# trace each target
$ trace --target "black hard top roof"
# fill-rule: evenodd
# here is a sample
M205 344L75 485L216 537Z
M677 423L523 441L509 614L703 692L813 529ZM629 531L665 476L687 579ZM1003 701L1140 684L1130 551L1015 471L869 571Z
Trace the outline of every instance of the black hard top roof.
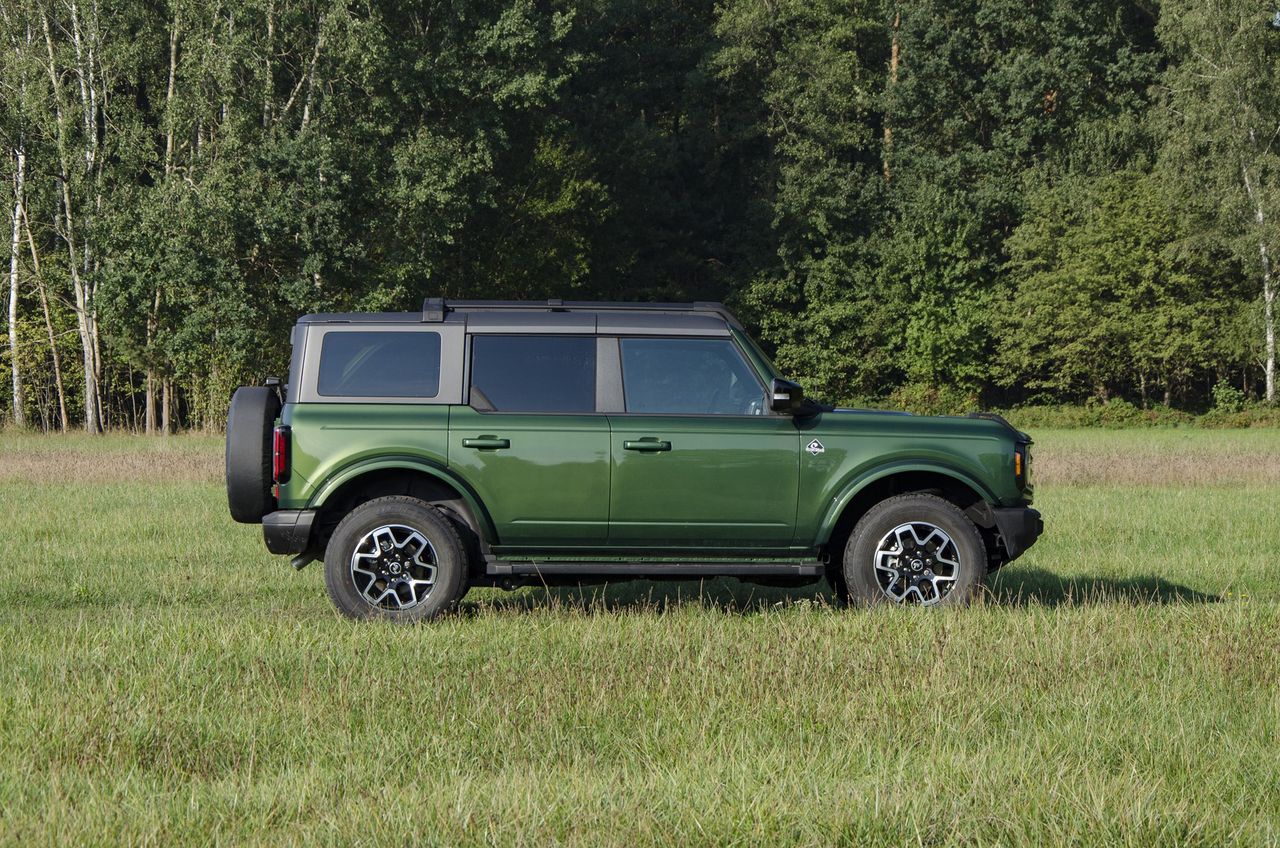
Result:
M676 303L587 302L554 300L542 301L487 301L477 300L449 301L439 298L427 298L421 313L320 313L304 315L298 320L299 324L383 324L460 323L475 331L515 330L536 328L590 331L698 333L719 330L722 334L730 327L742 327L724 304L708 302Z

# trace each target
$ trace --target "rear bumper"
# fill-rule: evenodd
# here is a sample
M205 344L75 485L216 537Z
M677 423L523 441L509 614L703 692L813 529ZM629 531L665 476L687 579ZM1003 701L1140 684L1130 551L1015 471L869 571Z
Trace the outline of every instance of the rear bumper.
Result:
M269 551L274 554L299 554L305 552L310 544L312 526L316 515L316 510L279 510L265 515L262 520L264 540Z
M1003 540L1007 555L1006 562L1014 560L1034 544L1043 531L1043 523L1040 513L1034 509L1022 507L1013 508L996 508L992 510L998 532Z

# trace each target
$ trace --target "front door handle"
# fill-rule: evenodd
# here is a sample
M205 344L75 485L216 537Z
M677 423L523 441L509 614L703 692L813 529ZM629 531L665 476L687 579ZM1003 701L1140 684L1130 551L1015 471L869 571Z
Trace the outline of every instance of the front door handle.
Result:
M663 441L650 438L638 440L627 440L623 442L623 448L630 451L653 452L663 452L672 450L670 441Z
M461 446L476 449L506 449L510 447L510 439L502 438L484 436L475 438L464 438Z

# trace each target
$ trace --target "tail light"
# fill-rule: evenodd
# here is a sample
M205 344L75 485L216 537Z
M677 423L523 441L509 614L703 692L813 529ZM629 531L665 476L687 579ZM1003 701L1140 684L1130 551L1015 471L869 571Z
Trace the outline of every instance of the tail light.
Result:
M272 476L275 483L280 484L288 481L290 474L291 427L282 425L275 428L273 434L272 463Z

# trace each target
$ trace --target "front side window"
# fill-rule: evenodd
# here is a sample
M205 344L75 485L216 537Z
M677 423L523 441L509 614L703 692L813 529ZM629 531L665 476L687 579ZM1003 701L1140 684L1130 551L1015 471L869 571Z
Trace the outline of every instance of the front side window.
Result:
M322 396L338 397L433 398L439 393L441 342L439 333L418 331L336 332L330 331L323 336L316 392Z
M518 336L476 335L472 342L471 383L471 406L483 411L569 413L590 413L596 410L596 338L541 335Z
M620 341L626 411L630 413L761 415L764 410L764 392L759 380L730 339L662 338L627 338Z

